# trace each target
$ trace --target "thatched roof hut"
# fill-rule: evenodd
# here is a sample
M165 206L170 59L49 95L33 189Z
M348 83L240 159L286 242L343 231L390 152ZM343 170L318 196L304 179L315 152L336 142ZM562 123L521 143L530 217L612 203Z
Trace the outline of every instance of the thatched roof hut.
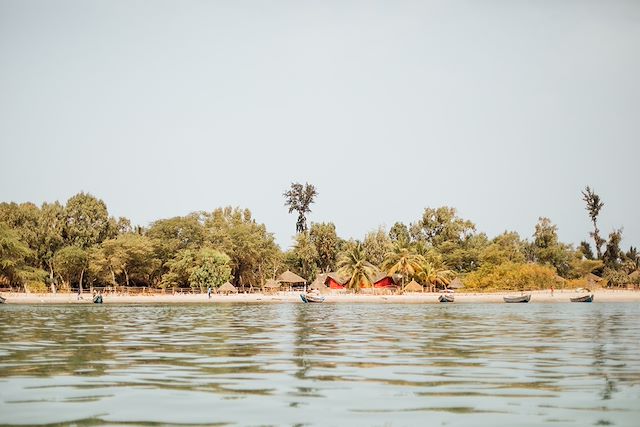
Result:
M306 283L306 280L298 275L288 270L278 276L277 281L283 283L295 284L300 283Z
M628 276L631 281L633 281L640 277L640 269L638 269L629 274L629 276Z
M460 279L461 278L456 277L453 281L452 280L448 286L451 289L459 289L464 288L464 285Z
M604 279L592 273L589 273L582 278L585 279L587 281L588 285L593 286L604 280Z
M318 274L316 278L311 284L308 289L315 289L322 290L327 289L327 287L324 283L324 274Z
M424 290L423 286L418 283L414 280L411 280L403 289L404 292L423 292Z
M238 292L237 288L227 281L227 282L220 286L221 287L217 290L221 293L225 293L227 294L230 293L236 293Z

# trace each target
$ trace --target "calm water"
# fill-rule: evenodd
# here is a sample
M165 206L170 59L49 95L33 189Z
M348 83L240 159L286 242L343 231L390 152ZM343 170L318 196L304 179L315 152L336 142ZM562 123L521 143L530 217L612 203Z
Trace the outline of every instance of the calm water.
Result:
M120 305L0 306L0 424L50 424L74 422L79 425L128 424L349 425L573 425L640 425L640 305L635 303L615 304L586 304L473 305L313 304Z

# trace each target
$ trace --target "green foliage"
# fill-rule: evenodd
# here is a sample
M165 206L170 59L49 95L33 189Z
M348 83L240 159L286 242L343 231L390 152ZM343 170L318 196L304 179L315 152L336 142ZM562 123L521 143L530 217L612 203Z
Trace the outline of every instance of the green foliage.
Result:
M385 254L385 259L383 263L383 270L387 272L387 275L400 274L405 281L412 277L417 276L421 271L424 265L427 263L425 258L417 253L414 248L399 241L392 245L391 249Z
M53 258L53 265L65 288L69 289L74 281L82 287L82 279L84 274L88 267L89 261L89 254L87 250L76 246L69 246L61 249L57 252Z
M390 250L392 246L392 241L382 227L381 227L376 230L369 232L365 237L363 244L364 255L372 264L381 269L385 256ZM401 239L404 243L406 241Z
M603 275L603 278L607 280L608 284L611 286L619 286L629 284L631 281L628 274L627 274L622 270L609 267L605 267Z
M482 265L497 265L509 262L516 263L522 263L525 261L524 250L524 244L517 233L513 232L506 232L492 239L490 244L485 247L481 250L479 258Z
M346 287L357 292L362 288L371 287L373 283L376 273L376 268L366 259L363 246L360 242L349 241L346 245L345 249L341 254L338 262L339 274L348 278Z
M477 270L467 275L464 280L465 285L470 292L475 290L484 291L511 290L522 291L548 288L551 283L555 283L555 278L556 272L553 267L540 265L532 263L521 263L508 262L498 265L484 265Z
M17 285L22 285L24 282L24 274L27 269L26 260L33 252L21 241L17 232L13 230L4 222L0 222L0 282L4 282L12 286Z
M460 243L475 232L475 226L472 222L458 217L455 208L444 206L436 209L430 208L426 208L421 219L416 223L412 225L410 231L414 240L419 241L424 241L432 246L437 247L445 242Z
M202 248L198 253L196 257L196 263L192 268L189 277L189 282L192 288L199 288L202 293L209 286L218 287L227 281L231 279L231 275L230 258L225 254L211 248Z
M609 238L606 244L606 249L603 255L602 254L602 259L606 268L616 270L620 268L622 258L624 257L624 254L620 248L620 244L622 239L622 230L615 230L609 234Z
M311 242L314 246L317 254L317 260L316 264L321 271L326 272L335 270L336 264L341 242L337 235L335 225L332 223L312 223L309 235Z
M88 248L102 242L106 239L115 235L117 231L112 228L105 203L101 200L87 193L82 192L68 199L65 209L66 223L64 235L66 245L77 246L83 248Z
M304 278L309 282L313 281L318 271L319 255L315 245L313 243L309 233L303 232L295 235L295 243L293 249L288 253L286 255L287 264L291 270L295 270Z
M311 212L310 206L314 203L314 199L318 194L316 189L313 185L306 183L303 185L299 183L292 183L290 190L289 190L283 194L285 198L285 204L288 208L289 214L294 211L298 212L298 219L296 225L296 233L307 232L306 215L307 213Z
M160 261L155 255L155 248L150 238L136 234L123 234L114 239L110 239L103 242L98 250L93 252L90 260L91 272L96 278L107 281L109 277L113 285L123 284L129 287L132 282L139 285L151 285L153 274L160 265ZM121 282L124 277L124 283Z
M250 210L227 207L217 209L210 214L205 214L204 226L211 246L227 254L231 259L232 273L237 284L243 285L248 284L254 285L262 283L266 277L273 277L278 267L281 255L280 249L275 243L273 235L268 232L264 224L258 224L252 217Z
M394 243L399 242L403 244L408 244L410 241L410 235L408 227L404 223L400 222L396 222L391 228L389 232L389 236L390 240Z
M570 265L573 252L570 246L560 243L557 234L557 226L552 223L549 218L541 217L535 227L534 240L531 246L531 253L535 262L550 265L554 267L559 275L563 277L569 277L571 274Z

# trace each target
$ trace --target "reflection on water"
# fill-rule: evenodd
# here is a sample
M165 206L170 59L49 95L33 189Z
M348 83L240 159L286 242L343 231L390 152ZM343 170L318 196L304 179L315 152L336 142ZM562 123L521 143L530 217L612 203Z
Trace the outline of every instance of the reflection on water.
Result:
M125 424L356 425L594 425L636 425L640 409L640 304L595 304L467 305L317 304L89 305L49 306L0 306L0 424L50 424L74 422L79 425Z

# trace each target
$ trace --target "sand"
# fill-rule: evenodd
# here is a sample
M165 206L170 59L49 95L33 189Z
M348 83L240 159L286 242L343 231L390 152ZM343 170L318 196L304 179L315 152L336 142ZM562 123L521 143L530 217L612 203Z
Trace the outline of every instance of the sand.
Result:
M115 295L109 294L104 295L104 304L150 303L148 304L201 303L265 303L300 302L299 292L282 292L275 294L263 294L259 293L221 295L213 294L210 300L206 294L174 294ZM325 303L438 303L439 293L414 293L401 295L331 294L326 295ZM6 300L6 304L87 304L92 303L91 294L85 293L80 300L75 293L40 294L30 293L1 293ZM594 302L640 302L640 291L603 289L594 291ZM456 292L455 297L455 303L502 303L504 296L520 294L511 292L481 293L474 293ZM531 292L532 296L530 303L566 303L570 302L569 298L584 295L571 290L556 290L552 296L549 290Z

